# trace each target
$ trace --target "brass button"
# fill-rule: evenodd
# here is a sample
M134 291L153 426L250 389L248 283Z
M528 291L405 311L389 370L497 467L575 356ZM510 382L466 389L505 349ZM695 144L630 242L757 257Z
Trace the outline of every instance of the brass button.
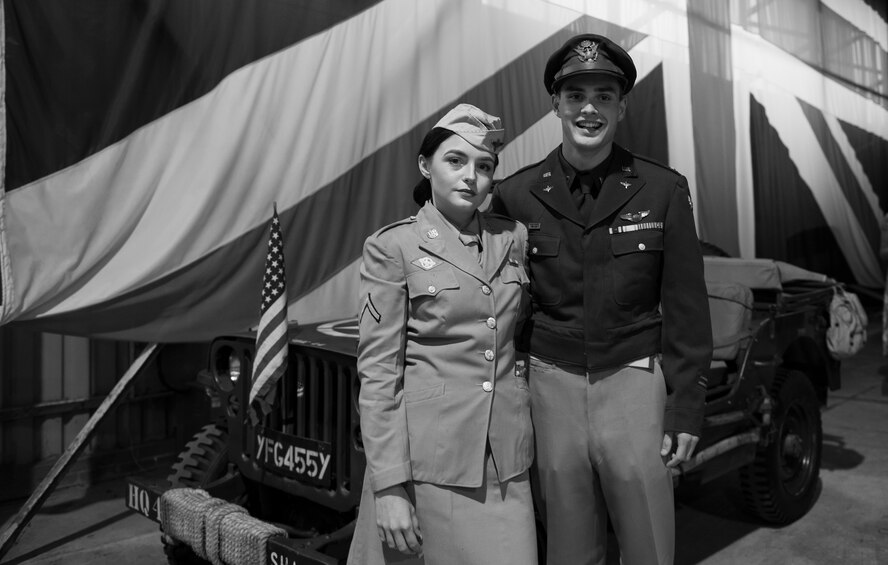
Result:
M537 247L533 247L531 250L532 255L533 254L537 254L538 253L538 249Z
M493 385L490 381L486 381L482 383L482 390L485 392L491 392L493 389Z
M496 322L495 318L491 317L489 317L486 322L488 328L493 329L496 327Z
M484 352L484 356L486 360L490 361L494 361L495 356L493 351L488 349Z
M436 291L437 290L435 286L434 285L430 285L428 288L428 292L434 294Z
M644 249L645 251L646 247L644 243L639 243L638 245L638 249L643 251Z
M491 288L485 285L481 288L482 293L486 295L490 295L491 293Z

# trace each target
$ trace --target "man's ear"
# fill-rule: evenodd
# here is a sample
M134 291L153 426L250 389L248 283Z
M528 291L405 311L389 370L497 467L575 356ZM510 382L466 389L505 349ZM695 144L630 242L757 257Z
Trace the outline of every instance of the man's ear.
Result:
M617 121L621 121L625 116L626 111L628 103L628 98L624 95L620 98L619 106L620 108Z
M554 113L557 117L559 114L559 97L557 93L551 95L551 101Z

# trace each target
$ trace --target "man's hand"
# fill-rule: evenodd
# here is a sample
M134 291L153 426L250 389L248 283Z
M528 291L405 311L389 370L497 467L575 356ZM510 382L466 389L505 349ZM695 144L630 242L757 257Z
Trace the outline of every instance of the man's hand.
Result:
M665 465L670 468L678 466L680 463L688 461L692 456L699 440L699 437L683 432L677 433L677 445L674 452L669 460ZM673 450L673 438L671 433L667 432L664 436L660 453L662 457L668 457Z
M419 526L414 507L402 485L396 485L375 493L375 500L377 520L377 527L380 540L387 544L389 548L395 549L406 554L419 554L421 550L422 535Z

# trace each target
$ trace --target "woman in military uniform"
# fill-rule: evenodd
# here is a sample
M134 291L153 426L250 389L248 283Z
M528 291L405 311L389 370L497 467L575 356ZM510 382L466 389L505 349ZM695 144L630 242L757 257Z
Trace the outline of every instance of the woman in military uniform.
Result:
M358 361L361 425L367 461L364 489L348 563L356 565L413 562L430 564L537 564L535 534L528 470L534 454L528 385L522 364L517 363L513 340L529 299L525 266L527 232L524 226L504 217L477 212L490 191L503 135L499 119L465 103L448 112L424 138L417 161L424 178L414 190L414 198L422 207L416 215L383 228L365 240L361 270L361 304Z

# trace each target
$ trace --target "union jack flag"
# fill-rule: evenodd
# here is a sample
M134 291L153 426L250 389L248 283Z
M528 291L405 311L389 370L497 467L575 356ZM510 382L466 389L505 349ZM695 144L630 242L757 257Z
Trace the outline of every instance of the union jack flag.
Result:
M287 369L288 338L286 274L284 265L283 242L277 209L275 204L269 232L260 307L261 315L257 330L255 362L253 368L252 383L249 398L251 420L255 426L263 416L269 413L274 402L277 382Z

